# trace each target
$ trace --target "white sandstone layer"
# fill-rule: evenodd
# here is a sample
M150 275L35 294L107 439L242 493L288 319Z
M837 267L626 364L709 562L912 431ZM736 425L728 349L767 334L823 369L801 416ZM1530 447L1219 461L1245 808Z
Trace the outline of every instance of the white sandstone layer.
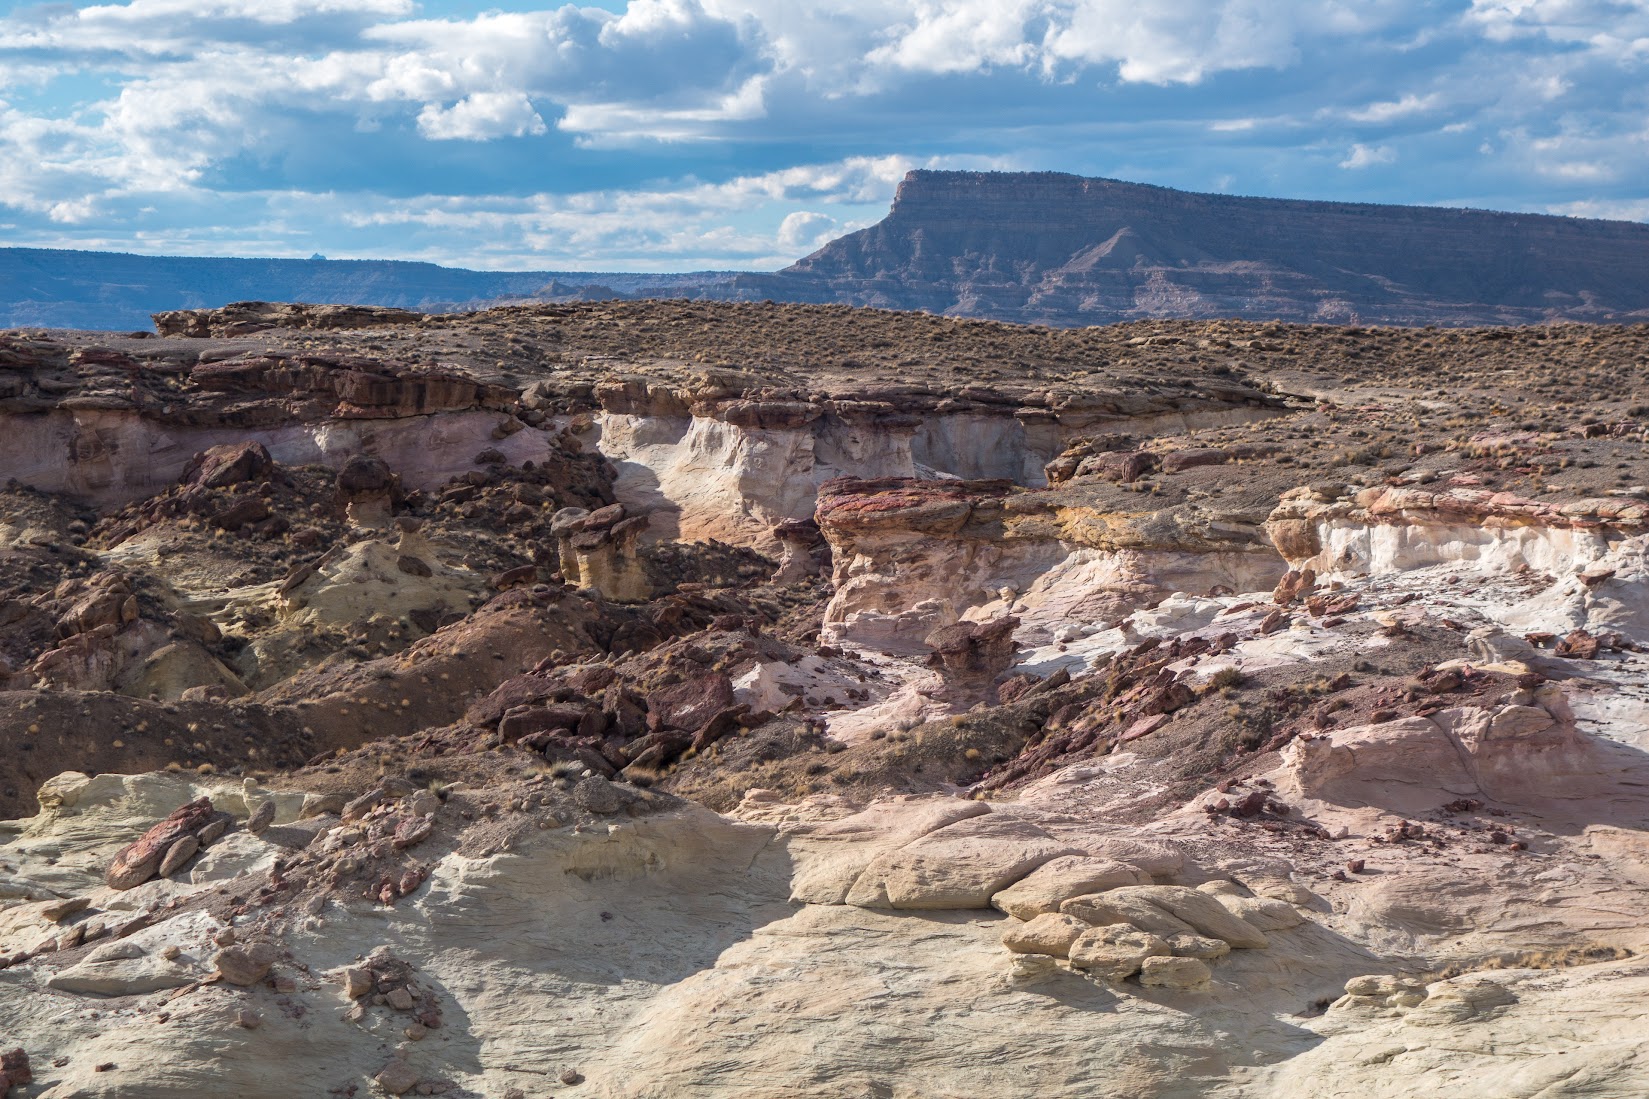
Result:
M507 417L494 411L449 412L397 419L339 419L266 427L188 427L163 424L126 411L58 410L38 415L9 417L8 429L14 433L8 453L17 464L6 475L43 491L68 493L101 505L120 505L151 496L176 483L193 455L214 446L252 440L263 444L277 462L289 465L319 464L338 468L350 458L363 454L382 458L408 488L430 488L478 467L473 459L486 448L498 449L511 463L545 459L555 436L529 427L499 439L493 433Z

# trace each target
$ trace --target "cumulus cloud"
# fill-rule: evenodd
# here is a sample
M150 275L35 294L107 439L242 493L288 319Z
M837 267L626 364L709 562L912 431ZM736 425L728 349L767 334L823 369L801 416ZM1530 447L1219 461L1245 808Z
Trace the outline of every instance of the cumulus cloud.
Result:
M1155 5L1119 0L1087 0L1076 4L1050 27L1046 49L1048 62L1116 63L1121 80L1160 84L1196 84L1211 72L1258 67L1282 67L1298 56L1299 8L1290 4L1272 5L1244 0L1185 0Z
M776 240L781 247L799 251L812 251L838 234L839 224L835 218L813 211L795 211L786 215L780 224Z
M459 140L482 141L498 137L518 137L546 132L546 126L526 95L516 92L475 92L446 109L429 103L420 111L417 121L419 132L434 140Z

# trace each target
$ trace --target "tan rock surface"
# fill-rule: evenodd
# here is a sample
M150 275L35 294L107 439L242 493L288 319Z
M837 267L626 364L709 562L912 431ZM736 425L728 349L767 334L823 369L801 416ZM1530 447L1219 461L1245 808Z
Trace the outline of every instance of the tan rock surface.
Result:
M1115 860L1085 856L1065 856L1048 861L1012 885L991 897L991 905L1022 920L1029 920L1042 913L1058 912L1063 902L1072 898L1126 885L1149 884L1149 875L1137 868Z
M1060 958L1067 957L1072 945L1091 926L1074 917L1060 913L1045 912L1033 917L1027 922L1006 927L1002 934L1003 945L1015 953L1044 954Z

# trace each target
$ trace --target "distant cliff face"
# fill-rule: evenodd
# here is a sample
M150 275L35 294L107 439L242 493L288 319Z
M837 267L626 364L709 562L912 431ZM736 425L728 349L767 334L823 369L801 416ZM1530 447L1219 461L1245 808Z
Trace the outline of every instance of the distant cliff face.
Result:
M1280 200L1191 193L1152 186L1050 173L980 173L915 171L902 181L889 216L877 224L834 241L781 273L736 279L741 294L791 300L827 301L1062 325L1099 323L1146 317L1236 317L1350 323L1466 325L1572 320L1649 320L1649 224L1436 208Z

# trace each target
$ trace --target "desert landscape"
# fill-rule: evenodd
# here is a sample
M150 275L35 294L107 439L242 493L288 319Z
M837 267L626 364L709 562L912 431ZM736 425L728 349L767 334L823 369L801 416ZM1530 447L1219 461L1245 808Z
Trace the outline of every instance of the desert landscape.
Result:
M1649 326L1568 323L1446 328L1159 319L1060 329L832 304L609 301L536 304L455 314L259 303L157 314L153 331L10 330L0 340L0 951L0 1095L29 1096L879 1097L1622 1097L1648 1093L1649 931L1649 610Z

